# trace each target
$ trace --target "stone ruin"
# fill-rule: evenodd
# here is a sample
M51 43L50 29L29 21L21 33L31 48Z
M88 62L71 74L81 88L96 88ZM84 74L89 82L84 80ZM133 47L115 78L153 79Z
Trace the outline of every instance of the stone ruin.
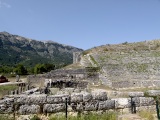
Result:
M59 84L57 83L64 84L62 83L66 84L65 86L70 83L77 84L77 85L85 88L88 83L93 83L97 84L99 81L99 73L92 71L88 68L83 68L85 69L81 69L69 70L71 69L65 70L64 69L52 70L52 71L45 74L37 75L29 75L27 78L28 82L31 86L35 86L37 87L42 86L47 84L49 84L44 82L47 82L47 80L51 80L50 83L51 86L51 81L53 86L55 83ZM46 81L45 80L46 78Z
M156 111L155 105L155 101L153 97L145 97L143 92L128 92L126 97L112 97L116 94L122 94L120 93L115 93L109 94L109 92L105 90L98 89L94 90L88 89L88 84L93 83L99 83L99 74L93 71L91 72L86 69L69 70L65 70L59 69L61 70L56 70L45 74L39 75L32 75L28 76L28 84L26 84L27 89L18 93L4 96L0 101L0 114L5 114L14 113L22 115L31 114L41 114L41 113L45 114L50 113L65 112L66 108L66 101L68 108L68 112L80 112L82 113L86 111L106 111L110 110L125 111L131 112L133 106L133 102L136 111L143 109L147 109L152 111ZM160 91L148 91L150 96L160 95Z
M65 112L66 106L65 101L66 103L66 98L67 100L68 112L77 112L92 111L96 111L117 110L126 110L131 111L131 107L132 105L131 101L135 103L136 108L136 112L143 108L154 110L155 110L155 102L153 98L154 97L144 97L141 93L139 94L135 92L130 93L130 96L132 96L132 98L118 98L110 99L108 96L106 91L102 90L96 90L94 91L88 92L82 91L78 93L64 94L56 95L38 94L32 94L28 95L24 94L18 95L13 95L5 96L4 99L0 100L0 113L3 114L13 113L25 115L28 114L37 114L41 113L45 114L50 113ZM160 93L158 90L158 94ZM153 96L153 92L151 92L152 94Z

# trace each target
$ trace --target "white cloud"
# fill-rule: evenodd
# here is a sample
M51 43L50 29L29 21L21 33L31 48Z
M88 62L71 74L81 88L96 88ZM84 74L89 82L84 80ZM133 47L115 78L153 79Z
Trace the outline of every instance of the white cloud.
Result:
M4 7L9 8L11 8L11 5L7 3L0 1L0 8Z

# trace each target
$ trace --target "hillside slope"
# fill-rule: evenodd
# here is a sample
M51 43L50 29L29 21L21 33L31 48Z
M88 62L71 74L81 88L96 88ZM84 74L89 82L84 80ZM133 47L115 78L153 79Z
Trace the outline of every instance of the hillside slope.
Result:
M126 85L126 86L130 87L134 86L138 87L145 86L147 87L152 86L156 86L157 84L156 80L160 80L160 40L154 40L152 41L147 41L135 43L126 43L114 45L106 45L98 47L93 48L83 52L81 58L80 62L82 66L100 67L101 68L100 72L100 76L99 79L105 84L113 87L122 87ZM133 81L133 84L132 84L128 81ZM141 83L138 81L142 81Z
M30 39L16 35L13 35L6 32L0 32L0 65L14 65L20 63L21 63L27 66L33 66L38 63L44 63L63 64L68 64L72 63L73 52L76 52L81 51L83 50L75 47L64 45L58 43L52 42L43 42Z

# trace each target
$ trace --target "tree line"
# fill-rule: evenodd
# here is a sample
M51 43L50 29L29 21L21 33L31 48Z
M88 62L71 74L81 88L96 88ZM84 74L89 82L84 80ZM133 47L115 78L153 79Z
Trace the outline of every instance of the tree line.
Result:
M61 67L62 66L56 66L53 64L37 64L33 67L26 67L22 64L19 64L15 66L6 66L8 65L4 66L0 66L0 74L6 74L10 73L8 74L18 75L16 74L21 75L36 74L40 74L48 72L52 70L54 70Z

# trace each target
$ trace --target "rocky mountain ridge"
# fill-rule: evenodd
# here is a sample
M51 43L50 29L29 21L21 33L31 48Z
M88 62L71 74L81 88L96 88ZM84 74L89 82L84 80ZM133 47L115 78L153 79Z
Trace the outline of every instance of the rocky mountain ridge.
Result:
M45 41L44 42L31 39L30 39L16 35L13 35L9 33L5 32L0 32L0 61L1 65L12 65L20 63L25 64L31 66L35 65L37 63L49 63L64 64L68 64L72 63L73 52L83 51L83 50L78 48L66 45L60 44L55 42Z

